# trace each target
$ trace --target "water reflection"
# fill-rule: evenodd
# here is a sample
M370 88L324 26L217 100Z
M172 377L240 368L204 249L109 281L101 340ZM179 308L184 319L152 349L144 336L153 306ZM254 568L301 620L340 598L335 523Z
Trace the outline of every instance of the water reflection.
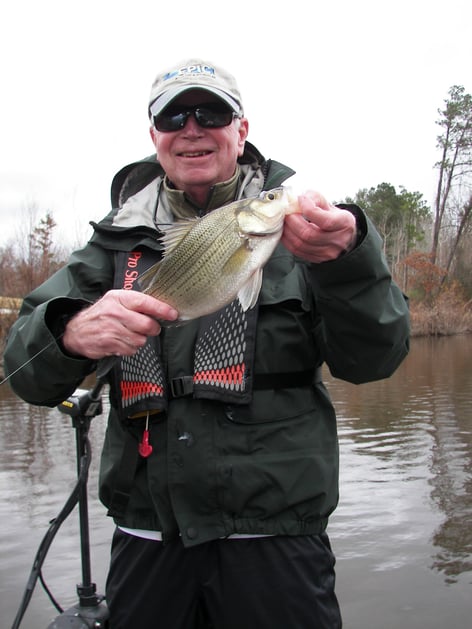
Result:
M408 565L417 560L417 553L424 551L425 542L432 544L431 567L443 574L448 583L456 582L459 575L472 570L472 432L470 418L470 402L472 398L472 375L470 367L471 338L457 337L450 339L423 339L414 341L412 352L400 369L391 379L358 387L327 378L329 388L338 410L341 458L341 502L330 531L340 540L348 537L350 541L345 557L362 556L367 552L366 539L389 536L389 556L377 557L374 569L379 570Z
M341 465L340 503L328 528L338 560L338 593L344 613L346 629L373 627L442 628L446 623L458 627L468 626L472 569L472 432L471 424L472 374L470 366L472 339L471 335L438 340L414 339L410 356L389 380L357 386L337 381L325 373L328 388L338 411ZM56 516L76 481L75 435L70 418L55 409L43 409L23 404L4 386L0 388L0 516L2 534L0 540L0 604L8 625L14 617L38 546L52 517ZM77 516L73 514L63 526L48 555L45 566L45 578L64 607L76 602L75 585L81 578ZM93 456L89 485L93 576L102 592L108 563L109 544L113 527L97 497L98 459L104 432L106 408L103 416L92 420L91 436ZM35 629L48 624L55 612L38 586L21 629ZM379 607L383 610L381 619L375 617Z
M472 378L470 364L470 350L466 344L456 343L454 363L441 365L442 373L437 369L434 375L436 395L432 396L430 401L434 443L431 453L432 487L431 497L444 516L444 520L434 533L433 543L439 549L434 558L433 566L444 573L450 582L455 582L457 574L472 570L472 440L471 418ZM432 362L433 357L430 351L423 362Z
M76 437L71 418L59 412L56 408L50 409L30 406L17 399L6 386L0 389L0 518L1 525L0 552L0 604L2 611L2 626L11 626L26 586L35 555L52 519L58 515L77 481L76 460ZM43 574L48 585L61 605L66 608L77 602L76 585L81 582L80 545L77 508L60 529L50 549L43 568ZM97 498L97 478L99 453L104 431L104 418L97 418L92 425L93 456L89 484L93 577L102 589L107 568L109 544L112 526ZM30 605L21 625L22 629L36 629L47 626L55 615L55 611L38 582Z

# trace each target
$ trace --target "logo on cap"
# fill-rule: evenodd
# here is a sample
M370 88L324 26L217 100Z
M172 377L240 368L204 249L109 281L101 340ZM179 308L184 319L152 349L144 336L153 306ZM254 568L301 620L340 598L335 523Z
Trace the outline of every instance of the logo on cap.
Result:
M202 65L192 65L185 67L183 67L177 70L169 72L163 76L163 82L168 80L174 78L182 76L192 76L192 78L199 76L211 77L215 78L215 69L211 66L200 64Z

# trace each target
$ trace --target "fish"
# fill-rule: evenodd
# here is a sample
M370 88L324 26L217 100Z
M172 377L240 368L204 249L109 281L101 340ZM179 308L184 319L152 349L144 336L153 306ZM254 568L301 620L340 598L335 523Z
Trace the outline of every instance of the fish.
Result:
M280 187L262 192L259 196L239 200L220 207L200 218L193 218L177 222L165 230L161 240L163 247L163 258L141 275L138 281L142 291L174 307L179 313L178 319L168 324L178 325L217 311L238 298L244 312L256 304L262 284L263 269L281 238L285 216L299 211L297 199L288 188Z

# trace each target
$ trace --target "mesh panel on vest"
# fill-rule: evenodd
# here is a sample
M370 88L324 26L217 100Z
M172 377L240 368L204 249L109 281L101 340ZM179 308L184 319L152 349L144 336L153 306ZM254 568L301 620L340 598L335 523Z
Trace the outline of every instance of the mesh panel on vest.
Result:
M156 399L164 400L165 394L165 385L159 358L153 346L148 342L145 346L141 348L132 356L123 356L121 359L121 372L122 372L120 385L123 408L128 409L143 400Z
M195 348L194 377L194 390L196 395L200 397L212 397L228 401L247 402L246 396L251 394L251 378L257 314L257 307L244 312L238 299L220 311L203 319L199 335Z
M239 301L235 301L220 313L216 319L205 331L202 337L198 339L195 356L195 364L194 383L208 385L231 390L245 390L245 352L246 348L245 333L247 326L247 320L239 305Z

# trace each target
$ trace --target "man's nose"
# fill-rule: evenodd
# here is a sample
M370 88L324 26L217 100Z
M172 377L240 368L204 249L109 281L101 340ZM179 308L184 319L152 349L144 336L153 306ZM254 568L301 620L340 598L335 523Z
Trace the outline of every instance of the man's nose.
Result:
M197 122L193 113L188 117L188 118L185 125L183 130L184 130L187 135L201 135L202 133L202 128Z

